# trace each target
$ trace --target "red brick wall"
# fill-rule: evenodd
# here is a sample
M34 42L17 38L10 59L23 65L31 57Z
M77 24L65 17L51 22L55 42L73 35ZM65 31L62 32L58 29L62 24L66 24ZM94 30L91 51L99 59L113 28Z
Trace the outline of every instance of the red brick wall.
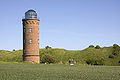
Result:
M37 19L25 19L21 20L23 21L23 61L29 62L33 62L38 63L40 62L39 53L39 20ZM30 39L32 39L32 43L30 43ZM32 29L32 32L30 32L30 29ZM25 44L24 42L25 39ZM24 30L25 28L25 32Z

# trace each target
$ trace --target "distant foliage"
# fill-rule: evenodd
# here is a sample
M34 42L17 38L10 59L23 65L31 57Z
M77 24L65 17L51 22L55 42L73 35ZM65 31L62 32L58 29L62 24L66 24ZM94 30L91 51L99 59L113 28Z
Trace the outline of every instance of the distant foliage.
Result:
M99 49L102 48L98 45L96 45L95 49Z
M42 63L50 63L48 64L53 63L55 62L55 57L53 57L53 56L49 54L46 54L42 56Z
M12 50L15 51L15 49Z
M114 43L113 48L114 49L112 53L112 54L116 56L119 54L120 54L120 49L119 45L115 44Z
M87 60L86 62L89 66L91 64L91 60Z
M120 60L118 63L120 64Z
M104 65L103 61L101 60L86 60L86 63L89 65Z
M22 50L10 51L3 50L2 53L0 49L0 51L0 61L11 62L22 62L22 58L23 52Z
M115 57L113 55L109 55L109 58L113 59Z
M68 60L71 59L73 59L75 62L75 64L85 64L96 65L100 65L104 64L102 65L116 66L120 66L120 63L117 62L120 61L120 49L118 45L117 48L114 44L114 47L104 47L101 49L91 48L87 48L83 50L67 50L63 49L55 48L50 49L50 48L45 49L45 48L39 50L40 58L40 62L43 63L54 63L58 64L60 63L64 64L68 64ZM8 51L6 50L0 50L0 61L11 62L23 62L22 54L23 56L23 50Z
M115 44L113 44L113 48L115 49L119 49L120 48L119 45Z
M45 49L51 49L51 47L50 46L46 46Z
M116 52L114 50L112 54L115 56L117 56L119 54Z
M94 45L90 45L89 48L94 48Z

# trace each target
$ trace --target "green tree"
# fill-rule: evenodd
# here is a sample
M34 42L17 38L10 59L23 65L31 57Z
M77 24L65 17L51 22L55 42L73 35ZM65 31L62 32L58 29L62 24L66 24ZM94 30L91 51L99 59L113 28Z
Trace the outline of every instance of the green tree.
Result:
M120 48L119 45L115 44L113 44L113 48L115 49L119 49Z
M95 49L99 49L102 48L98 45L96 45Z
M119 54L120 54L120 49L119 45L115 44L113 46L114 50L113 50L112 54L116 56Z
M94 48L94 45L90 45L89 48Z
M46 46L45 49L51 49L51 47L50 46Z

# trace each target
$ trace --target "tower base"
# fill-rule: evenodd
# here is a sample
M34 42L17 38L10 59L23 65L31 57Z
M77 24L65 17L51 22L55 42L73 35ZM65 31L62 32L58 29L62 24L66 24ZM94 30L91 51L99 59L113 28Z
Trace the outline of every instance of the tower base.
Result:
M40 63L40 59L39 55L28 55L23 57L23 61L26 62L36 63Z

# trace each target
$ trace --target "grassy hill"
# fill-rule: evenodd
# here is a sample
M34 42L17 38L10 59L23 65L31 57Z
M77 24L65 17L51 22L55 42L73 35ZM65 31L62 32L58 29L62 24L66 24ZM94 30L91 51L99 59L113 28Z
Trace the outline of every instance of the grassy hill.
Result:
M52 56L55 60L55 62L53 63L62 64L68 64L68 62L71 58L72 59L74 60L76 64L83 65L105 65L116 66L120 66L120 50L116 52L114 51L116 50L112 47L114 46L110 47L105 47L98 49L97 49L93 47L89 47L83 50L68 50L55 48L45 49L40 49L40 60L42 64L43 60L43 56L48 54ZM22 50L10 51L4 50L0 50L0 61L7 62L22 62L22 56L23 52ZM114 53L118 53L116 54L112 54Z

